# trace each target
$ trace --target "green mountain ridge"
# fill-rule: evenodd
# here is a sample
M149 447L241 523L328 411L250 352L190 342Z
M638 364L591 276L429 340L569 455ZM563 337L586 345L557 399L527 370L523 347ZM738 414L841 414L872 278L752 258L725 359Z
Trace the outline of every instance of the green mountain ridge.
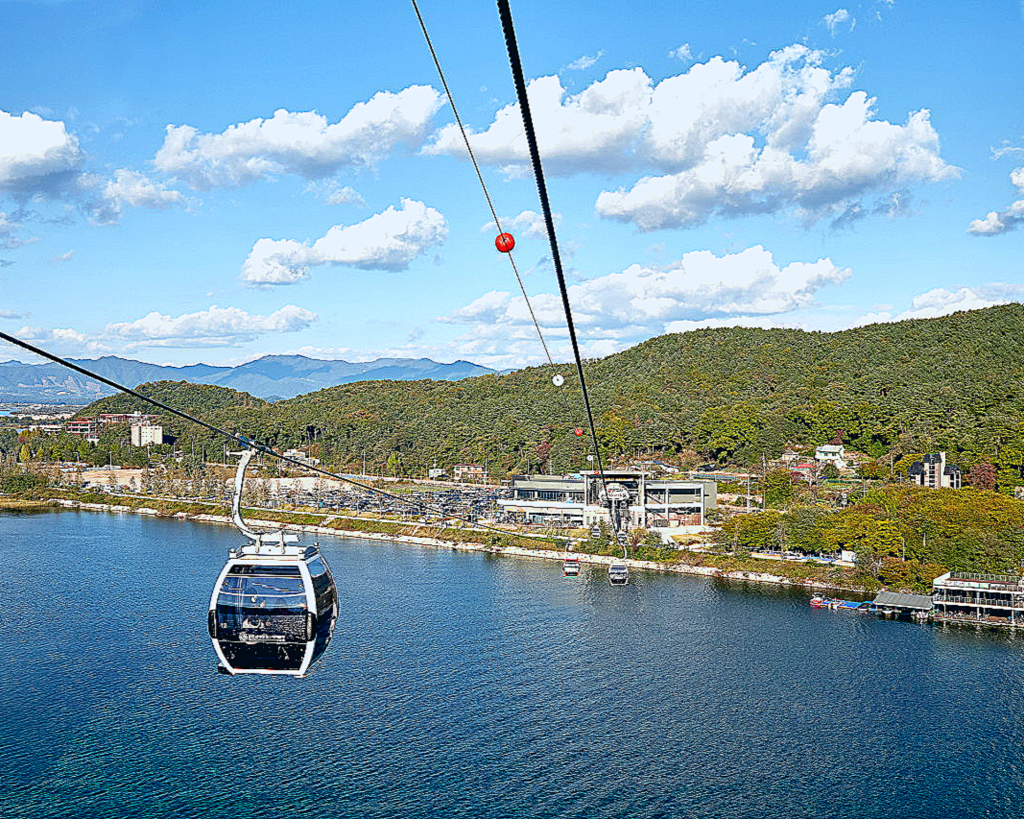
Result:
M587 362L586 373L605 458L632 456L670 457L689 450L706 459L750 465L778 455L788 441L820 445L841 431L847 447L878 457L890 452L946 451L963 467L985 460L997 465L1001 489L1024 483L1024 349L1024 306L1015 303L941 317L871 325L833 333L780 329L717 328L656 337L617 354ZM587 467L588 436L576 437L574 429L586 425L574 366L560 365L566 384L555 388L549 366L451 381L367 381L337 386L270 405L239 392L231 403L205 409L203 418L280 447L307 445L334 468L353 467L365 453L368 463L422 473L431 463L486 462L496 474L549 468L558 473ZM94 403L86 413L144 407L133 400L118 396ZM169 419L168 426L187 440L209 439L209 434ZM172 388L166 383L147 387L158 398Z

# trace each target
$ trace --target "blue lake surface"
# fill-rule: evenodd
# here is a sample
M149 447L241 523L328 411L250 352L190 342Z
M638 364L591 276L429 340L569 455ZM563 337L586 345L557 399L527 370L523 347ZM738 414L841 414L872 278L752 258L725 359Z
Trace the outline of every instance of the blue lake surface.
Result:
M218 676L205 622L211 587L236 534L230 528L125 515L49 512L0 516L0 817L40 817L816 817L911 819L918 817L1020 817L1024 774L1024 639L1004 634L929 627L809 608L806 593L634 572L626 588L610 588L604 572L591 568L577 581L562 579L559 564L364 541L320 538L338 583L341 611L333 642L314 674L305 680Z

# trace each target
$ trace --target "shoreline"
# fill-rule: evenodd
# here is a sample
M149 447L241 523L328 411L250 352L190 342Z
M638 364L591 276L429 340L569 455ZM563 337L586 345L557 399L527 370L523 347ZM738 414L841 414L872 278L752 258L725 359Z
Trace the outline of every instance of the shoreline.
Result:
M247 522L257 526L344 538L351 538L410 544L515 557L562 561L566 553L562 551L523 548L518 546L498 546L465 541L447 540L409 535L356 531L312 525L247 518ZM744 570L725 570L711 566L701 566L632 559L624 561L629 568L666 574L679 574L737 581L803 588L811 590L840 590L863 594L869 592L814 580L793 578L769 573ZM48 503L60 508L102 512L131 513L203 523L233 526L230 516L177 511L169 515L151 507L87 502L53 497ZM571 552L581 563L608 565L619 559L614 557L580 552Z

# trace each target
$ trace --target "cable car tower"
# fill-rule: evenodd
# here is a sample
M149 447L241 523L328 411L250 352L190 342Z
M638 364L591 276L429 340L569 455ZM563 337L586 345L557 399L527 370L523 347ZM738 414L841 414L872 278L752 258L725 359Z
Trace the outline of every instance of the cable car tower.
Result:
M305 676L330 643L338 613L337 591L332 574L317 545L300 546L296 535L287 535L282 531L256 532L243 520L240 509L246 469L258 449L251 447L241 452L233 486L232 521L249 542L231 550L211 596L208 617L209 631L222 673Z

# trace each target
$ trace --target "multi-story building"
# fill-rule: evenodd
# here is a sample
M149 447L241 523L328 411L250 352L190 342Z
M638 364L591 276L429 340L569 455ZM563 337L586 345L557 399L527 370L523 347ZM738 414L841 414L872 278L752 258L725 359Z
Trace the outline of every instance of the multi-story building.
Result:
M80 436L90 440L98 440L98 424L94 418L72 418L65 423L64 428L67 433Z
M452 476L454 481L459 482L486 482L488 475L483 465L476 464L457 464L452 467Z
M910 481L919 485L931 488L945 488L960 489L962 482L961 470L957 467L947 463L945 451L938 453L931 453L924 455L922 461L913 462L908 469L908 477Z
M158 445L163 443L163 429L161 425L145 424L132 424L131 429L131 446L140 447L150 445Z
M1012 575L974 574L948 572L933 580L934 613L940 618L984 620L988 618L998 618L1024 625L1024 578Z
M138 412L134 413L102 413L97 416L96 420L99 424L104 425L124 423L127 424L141 424L152 425L159 420L159 415L145 414Z
M548 522L571 526L590 526L601 523L610 523L611 516L606 497L612 497L627 525L634 528L674 529L682 527L700 527L704 525L706 511L717 506L717 487L712 481L650 479L647 473L629 470L609 470L604 472L604 482L596 471L586 471L577 476L560 477L541 475L515 476L512 481L512 498L497 501L503 511L531 522Z
M815 453L815 460L822 464L832 463L839 470L845 469L847 465L844 446L840 445L825 445L817 447Z

